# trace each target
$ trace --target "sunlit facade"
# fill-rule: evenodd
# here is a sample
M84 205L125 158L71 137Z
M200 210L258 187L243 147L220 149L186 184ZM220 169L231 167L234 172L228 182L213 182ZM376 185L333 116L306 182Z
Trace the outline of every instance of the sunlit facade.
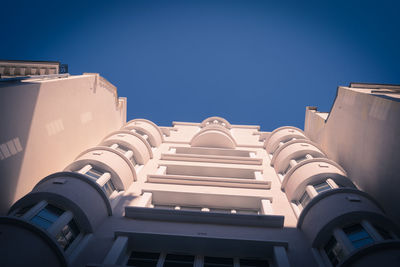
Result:
M387 266L398 266L400 253L399 208L396 156L398 145L391 138L399 135L400 107L398 86L358 84L338 88L338 94L330 113L319 112L316 107L306 107L305 131L288 125L271 131L263 131L257 125L236 125L220 117L209 117L200 122L172 122L172 126L164 127L145 119L126 120L127 99L118 97L115 87L99 75L87 73L75 76L45 73L32 78L6 79L1 82L2 122L7 128L0 136L1 197L0 238L0 266L236 266L376 266L382 262ZM385 163L384 177L375 174L381 169L369 161L378 158Z

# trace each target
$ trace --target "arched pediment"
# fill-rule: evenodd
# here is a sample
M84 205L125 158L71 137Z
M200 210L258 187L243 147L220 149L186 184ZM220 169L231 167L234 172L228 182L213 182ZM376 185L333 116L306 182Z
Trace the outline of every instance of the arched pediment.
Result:
M218 129L223 126L218 127L207 127L199 132L192 138L191 143L191 147L205 147L224 148L233 149L236 147L236 143L231 135L228 130Z

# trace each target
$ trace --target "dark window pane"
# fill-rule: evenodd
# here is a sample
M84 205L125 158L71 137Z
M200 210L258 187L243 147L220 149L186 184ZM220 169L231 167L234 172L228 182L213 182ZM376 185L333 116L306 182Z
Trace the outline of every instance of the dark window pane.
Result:
M346 234L349 239L353 244L355 248L359 248L366 245L373 243L374 241L370 235L368 233L360 224L356 224L345 228L343 230Z
M383 239L387 240L388 239L393 239L393 238L390 232L383 228L379 226L375 225L374 226L375 230L376 229Z
M153 267L157 266L158 259L159 257L159 253L144 252L132 251L130 255L128 261L126 265L128 266L145 267Z
M129 259L126 265L128 266L141 267L156 267L157 265L157 261L153 260L145 259Z
M103 189L108 197L115 191L115 187L111 179L111 178L103 185Z
M14 215L14 216L19 217L23 216L27 211L31 209L34 205L28 205L30 206L23 207L19 209L18 210Z
M64 211L54 206L49 204L44 208L36 215L31 219L31 222L44 229L46 229L50 227L61 215Z
M80 231L74 220L71 220L68 224L64 226L62 230L60 232L56 237L57 241L61 247L65 250L69 247L71 243L75 240L78 235L79 235Z
M48 205L37 214L43 218L44 218L53 222L58 219L59 215L60 217L63 212L64 212L63 210L56 207L52 205Z
M138 133L138 134L143 136L147 134L143 132L143 131L135 129L136 133Z
M91 168L90 170L86 172L86 176L87 175L90 177L95 179L96 180L104 174L105 173L98 170L94 169L96 168Z
M233 259L231 258L210 257L209 257L204 257L204 267L226 267L233 266Z
M53 222L51 222L40 217L39 217L36 216L31 219L31 222L40 227L43 229L46 229L50 227L52 223Z
M324 183L321 183L314 185L314 187L318 194L319 193L320 193L331 189L330 185L326 182L322 182Z
M300 199L299 201L303 208L309 203L310 199L310 198L307 192L304 192L304 193Z
M331 237L331 238L327 243L324 248L325 252L333 266L336 266L340 261L340 260L344 258L344 252L342 248L335 238L333 237Z
M283 173L284 175L288 173L292 166L289 164L288 165L284 172Z
M132 155L130 160L134 166L135 164L136 166L137 162L135 158L134 155Z
M267 260L251 259L240 259L240 267L269 267L269 264Z
M308 158L304 155L305 156L302 156L298 158L297 158L294 160L298 163L302 161L307 159Z
M117 146L116 150L119 151L124 154L129 150L128 148L122 145L119 145L118 143L118 148Z
M194 263L194 259L195 257L191 255L182 255L172 254L168 254L166 257L164 264L164 267L192 267Z
M372 243L375 241L371 238L365 238L360 240L354 241L352 242L355 248L359 248Z

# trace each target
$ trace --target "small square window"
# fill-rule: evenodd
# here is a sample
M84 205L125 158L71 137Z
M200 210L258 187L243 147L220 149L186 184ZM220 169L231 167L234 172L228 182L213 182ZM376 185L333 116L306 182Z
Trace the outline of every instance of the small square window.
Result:
M69 247L76 238L79 235L80 231L77 225L74 220L71 220L70 222L63 227L59 234L57 234L56 238L59 245L65 250Z
M115 149L120 152L124 154L130 149L122 145L118 144L118 145Z
M104 173L105 172L103 172L92 167L92 168L85 173L88 176L95 179L96 180L101 177Z
M331 189L331 187L325 180L324 182L317 184L313 185L314 189L318 192L316 193L320 193Z
M310 201L311 200L310 197L307 192L304 192L304 193L300 199L299 198L299 202L302 206L304 208Z
M324 247L324 250L329 260L333 266L337 266L339 262L343 259L345 255L342 247L341 246L334 237L331 237L331 238Z
M234 266L233 259L234 258L230 258L212 257L204 257L204 267L227 267Z
M31 220L31 222L40 227L44 229L48 229L64 212L64 211L52 205L48 204L48 205L36 214Z
M385 229L377 225L373 225L374 227L380 235L384 240L393 239L393 237L391 233Z
M346 234L350 241L351 241L355 248L359 248L369 244L373 243L374 241L367 231L359 224L357 224L344 228L343 230Z
M146 252L142 252L134 251L129 255L128 262L125 264L128 266L139 266L152 267L152 266L156 267L157 265L160 254L158 253Z
M102 186L104 187L102 187L107 196L110 197L110 196L116 189L111 179L111 178Z
M171 254L167 254L164 263L163 267L193 267L195 257L192 255L185 255Z
M28 205L30 206L23 207L17 210L17 212L15 212L14 216L18 217L22 217L27 211L31 209L34 205Z

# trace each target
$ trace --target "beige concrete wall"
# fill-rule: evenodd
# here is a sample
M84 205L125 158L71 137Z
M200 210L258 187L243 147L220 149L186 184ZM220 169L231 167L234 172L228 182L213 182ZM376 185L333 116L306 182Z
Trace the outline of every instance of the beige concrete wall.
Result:
M45 79L31 79L20 82L1 83L0 100L1 125L5 126L0 133L0 174L2 178L0 190L0 213L4 214L13 202L27 194L39 180L52 173L63 170L75 157L85 149L96 145L109 133L120 128L126 121L126 99L117 98L115 88L97 74L87 74L65 78Z
M399 177L400 169L398 152L400 151L400 104L398 95L390 95L375 93L368 89L357 89L346 87L338 87L338 94L328 118L324 120L326 116L311 108L306 109L305 132L310 139L320 144L327 156L341 165L347 172L350 179L362 190L368 193L376 199L393 219L400 223L400 212L398 188L400 188L400 181Z

